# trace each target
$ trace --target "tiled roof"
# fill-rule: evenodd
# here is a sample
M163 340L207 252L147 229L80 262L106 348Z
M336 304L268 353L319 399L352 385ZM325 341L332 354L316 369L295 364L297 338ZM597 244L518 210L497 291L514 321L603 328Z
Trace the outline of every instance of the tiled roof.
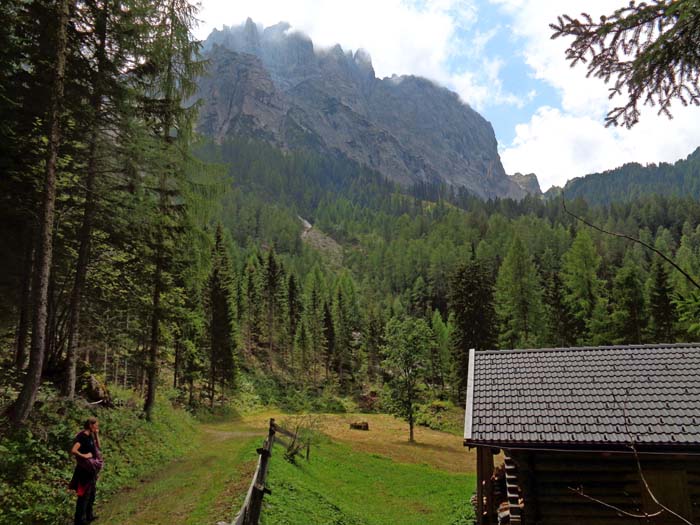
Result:
M471 351L465 427L465 443L506 444L623 445L632 442L641 445L700 446L700 344L683 344L496 351Z

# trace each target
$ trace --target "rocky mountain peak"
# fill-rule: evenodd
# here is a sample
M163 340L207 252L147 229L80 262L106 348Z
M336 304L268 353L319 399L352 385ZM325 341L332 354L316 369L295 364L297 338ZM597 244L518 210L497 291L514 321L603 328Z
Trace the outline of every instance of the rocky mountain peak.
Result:
M528 193L532 195L539 196L543 196L536 174L532 173L528 174L524 174L517 172L510 176L513 181L517 183L520 187Z
M377 79L367 50L345 51L340 45L316 50L311 39L284 22L263 29L249 19L243 24L214 31L205 41L204 50L210 60L210 74L202 79L198 95L204 100L199 130L220 140L231 134L244 135L266 140L283 148L303 148L331 154L341 154L404 185L439 182L462 187L481 197L523 197L527 191L506 175L498 155L496 139L491 125L454 93L424 78L412 76Z

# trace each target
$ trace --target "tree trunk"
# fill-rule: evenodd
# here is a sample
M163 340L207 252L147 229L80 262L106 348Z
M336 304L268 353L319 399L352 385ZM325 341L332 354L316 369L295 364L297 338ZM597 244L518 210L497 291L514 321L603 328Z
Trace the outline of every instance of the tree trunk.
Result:
M215 367L212 363L210 374L210 406L212 409L214 405L215 391Z
M181 348L179 336L175 342L175 360L174 365L173 384L173 388L177 390L178 384L178 379L179 371L181 364L180 365L181 359Z
M17 425L24 423L29 415L34 405L41 380L46 348L47 296L52 260L52 256L56 191L56 167L61 139L60 134L61 129L60 122L64 93L64 82L67 48L67 27L70 5L68 0L58 0L55 66L50 104L48 115L49 141L45 169L43 201L39 227L40 231L37 253L37 264L34 274L32 337L29 368L20 393L11 411L12 421Z
M17 368L21 370L27 366L27 339L29 330L32 284L32 273L34 265L35 242L34 235L29 227L25 238L27 243L24 261L24 273L22 281L22 293L20 301L20 314L17 329L15 343L15 363Z
M268 360L271 366L272 363L273 347L274 318L274 310L271 304L268 310ZM269 300L272 301L272 299Z
M97 166L97 141L102 103L103 87L102 77L105 67L106 23L106 17L105 13L100 13L96 20L96 31L98 38L96 81L91 98L92 116L92 131L90 135L88 164L85 185L85 198L82 223L79 235L80 243L75 273L75 278L70 301L70 314L68 330L68 341L66 375L62 394L71 400L74 396L75 392L77 357L77 350L79 338L79 332L80 313L83 289L85 284L90 256L90 244L97 199L95 191Z
M144 396L146 385L146 370L145 368L142 364L139 368L140 375L139 388L139 395ZM144 349L145 351L145 347L144 345Z
M151 332L149 348L148 365L147 370L148 380L146 397L144 405L144 412L148 421L152 421L152 413L154 405L157 385L158 367L159 332L160 316L160 303L162 288L162 260L161 251L162 241L159 239L158 244L156 260L156 271L153 292L153 307L151 323Z

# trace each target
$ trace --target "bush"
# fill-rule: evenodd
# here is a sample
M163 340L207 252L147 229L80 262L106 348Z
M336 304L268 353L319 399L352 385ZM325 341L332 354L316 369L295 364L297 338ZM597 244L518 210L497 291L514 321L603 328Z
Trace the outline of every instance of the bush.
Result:
M457 435L461 435L463 431L464 415L462 408L454 405L449 401L434 400L428 403L418 405L415 420L418 425L425 426L432 429L451 433Z

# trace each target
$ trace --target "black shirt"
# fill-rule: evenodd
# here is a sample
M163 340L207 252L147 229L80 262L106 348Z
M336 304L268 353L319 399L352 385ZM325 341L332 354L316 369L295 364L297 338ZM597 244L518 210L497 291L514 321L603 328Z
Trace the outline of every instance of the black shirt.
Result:
M86 454L91 453L93 458L96 456L96 452L95 443L92 434L86 436L85 432L81 431L75 438L74 443L80 443L80 446L78 450L79 454Z
M74 444L80 442L80 446L78 450L79 453L84 454L91 453L93 458L96 456L96 449L94 439L92 435L87 435L82 431L77 434L74 440ZM78 484L84 485L90 483L94 483L96 479L94 473L81 467L79 462L74 469L73 478L70 485L76 488Z

